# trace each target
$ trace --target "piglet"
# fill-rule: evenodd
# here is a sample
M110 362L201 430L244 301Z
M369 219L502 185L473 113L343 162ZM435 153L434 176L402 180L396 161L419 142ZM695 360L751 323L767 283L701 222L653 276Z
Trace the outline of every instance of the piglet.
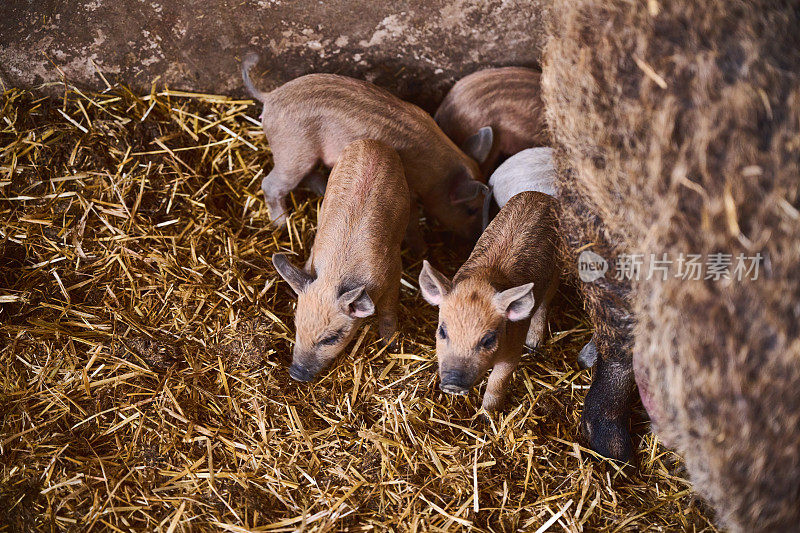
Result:
M511 198L483 233L470 256L451 281L425 261L419 279L420 290L428 302L439 307L439 321L436 336L436 348L439 364L440 388L447 393L465 395L480 381L487 370L492 369L482 404L485 411L496 410L502 406L511 376L525 348L535 349L541 341L545 331L547 306L557 287L560 270L557 259L556 200L551 196L538 192L523 192Z
M373 314L377 315L380 336L384 343L388 343L396 331L399 291L402 267L400 257L403 234L409 218L410 196L400 157L390 146L375 140L357 140L345 147L330 176L326 193L319 211L317 231L310 258L304 270L295 266L281 253L274 254L272 260L277 271L298 295L295 319L296 337L290 374L296 381L309 381L329 366L353 338L363 320Z
M476 129L475 135L465 141L469 155L460 150L440 129L429 114L416 106L401 100L385 90L367 82L333 74L310 74L295 79L268 93L257 90L250 79L249 71L259 59L255 54L249 54L242 62L242 72L244 83L251 95L263 103L262 124L273 154L274 167L262 181L262 188L272 221L277 226L285 225L287 212L286 197L305 178L311 182L320 181L315 172L320 163L330 168L335 164L345 146L358 139L369 138L378 140L396 149L403 163L405 175L413 195L429 213L450 230L474 242L481 230L481 202L486 190L478 164L488 156L494 139L491 128ZM409 230L409 244L416 249L424 248L415 217Z
M524 150L512 156L501 164L492 174L489 180L489 185L492 190L492 194L499 207L503 207L512 197L521 192L528 191L538 191L557 198L552 147L538 147Z
M540 73L531 69L519 67L504 67L481 70L465 77L454 85L436 111L435 120L446 134L457 144L467 143L469 138L483 127L491 127L493 131L493 147L481 163L481 171L487 177L500 158L510 156L526 148L548 145L549 141L540 92Z
M484 210L484 227L488 224L490 212L496 213L497 209L490 203L490 199L494 199L498 208L502 208L513 196L524 191L538 191L557 198L552 147L538 147L524 150L512 156L502 163L492 174L489 180L491 194L487 195Z

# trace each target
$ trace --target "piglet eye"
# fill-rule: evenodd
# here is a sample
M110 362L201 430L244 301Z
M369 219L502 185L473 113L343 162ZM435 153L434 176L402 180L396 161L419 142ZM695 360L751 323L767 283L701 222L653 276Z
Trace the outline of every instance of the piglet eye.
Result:
M485 349L490 349L494 347L497 339L496 332L487 332L483 337L480 342L480 346Z
M444 340L448 339L447 338L447 330L443 322L439 327L438 332L439 337Z
M471 217L476 215L478 213L479 209L476 207L469 207L466 209L468 216L470 216Z
M336 343L339 339L339 334L334 334L324 338L320 341L319 342L320 345L332 345Z

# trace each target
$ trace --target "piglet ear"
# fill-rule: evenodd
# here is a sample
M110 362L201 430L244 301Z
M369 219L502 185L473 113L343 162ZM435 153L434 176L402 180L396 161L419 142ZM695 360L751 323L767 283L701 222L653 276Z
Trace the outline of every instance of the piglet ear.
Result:
M422 294L426 301L433 305L438 306L446 294L451 290L452 284L450 280L445 276L432 267L428 261L424 260L422 269L419 278L419 283Z
M298 295L304 291L309 284L313 282L315 278L310 274L293 265L283 253L277 253L272 256L272 261L275 268L278 273L290 286Z
M464 141L462 145L462 151L480 164L484 163L492 149L493 141L493 129L489 126L485 126Z
M488 194L489 188L484 184L478 181L465 177L459 177L452 184L449 197L452 204L460 204L470 202L482 194Z
M497 293L494 298L494 302L498 310L506 316L510 321L519 321L528 317L535 305L535 299L532 291L533 287L533 283L529 283L524 285L519 286Z
M339 302L344 312L354 318L362 318L370 316L375 313L375 306L372 300L366 291L364 286L362 286L344 293L339 298Z

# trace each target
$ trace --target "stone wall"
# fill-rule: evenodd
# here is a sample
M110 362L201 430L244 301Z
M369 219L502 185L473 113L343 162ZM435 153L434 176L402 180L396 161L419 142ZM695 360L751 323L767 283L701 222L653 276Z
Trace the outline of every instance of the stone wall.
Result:
M73 0L6 0L0 4L0 77L6 86L31 86L61 80L63 74L74 85L104 88L98 69L110 80L120 80L140 90L148 90L156 77L173 88L236 95L244 95L237 64L244 52L252 48L263 56L256 78L260 87L271 88L294 77L311 72L335 72L365 78L431 110L450 84L459 77L485 66L538 65L551 0L391 0L381 1L359 0Z

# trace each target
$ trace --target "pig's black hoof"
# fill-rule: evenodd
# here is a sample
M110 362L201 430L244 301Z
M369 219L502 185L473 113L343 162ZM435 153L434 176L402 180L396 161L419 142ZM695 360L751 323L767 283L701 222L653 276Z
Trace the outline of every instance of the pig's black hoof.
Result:
M624 462L629 462L633 456L633 449L630 432L624 423L618 420L598 417L592 419L584 414L581 421L581 432L592 450L605 457Z

